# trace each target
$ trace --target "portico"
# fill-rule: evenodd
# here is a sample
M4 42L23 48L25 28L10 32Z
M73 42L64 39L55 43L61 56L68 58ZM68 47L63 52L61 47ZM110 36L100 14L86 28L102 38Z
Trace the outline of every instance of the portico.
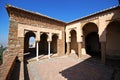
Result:
M59 30L48 29L44 28L40 28L38 27L37 29L33 27L35 26L31 26L20 24L18 26L18 36L20 37L24 37L24 43L25 41L24 46L25 44L24 49L24 51L25 53L30 52L29 46L28 42L29 44L29 39L31 36L35 37L36 45L35 44L36 48L35 46L36 49L34 49L34 52L36 52L36 58L38 62L39 59L39 55L44 54L44 55L48 55L49 60L50 58L51 53L54 54L54 53L58 54L57 50L58 48L58 41L62 39L62 32ZM19 33L24 33L24 35L22 34Z
M73 65L71 70L70 66L72 65L69 66L70 69L65 69L65 73L69 73L66 70L70 70L68 71L75 70L75 75L79 68L81 71L77 73L83 74L80 72L82 71L85 72L87 68L89 70L89 66L86 66L85 71L82 70L83 66L86 62L92 62L90 61L86 61L90 59L84 59L87 57L95 57L101 59L102 64L105 64L108 59L115 60L120 60L120 48L119 44L120 38L120 5L109 8L89 15L79 19L71 21L72 22L64 22L38 13L29 11L24 9L18 8L14 6L8 5L6 5L6 9L10 18L8 42L8 49L7 53L9 53L7 57L11 57L4 63L6 63L4 67L2 68L7 67L6 69L10 69L6 72L2 71L7 75L1 80L5 80L11 76L12 71L13 67L17 67L14 65L19 64L19 68L17 68L21 71L17 74L19 75L17 78L20 76L20 80L24 80L24 78L26 73L24 70L27 66L26 62L27 62L30 57L31 60L30 54L35 60L35 64L40 62L45 63L47 62L42 62L42 60L41 56L46 55L48 63L50 63L49 65L53 64L52 63L60 65L64 64L67 65L67 64L61 62L71 63L69 62L72 61L78 62L76 64L72 63ZM33 38L34 40L34 47L30 47L30 39ZM52 58L51 54L57 54L58 58L50 59ZM95 66L91 67L91 64L93 64L94 63L90 63L90 65L92 73ZM68 74L64 75L64 70L63 72L64 77L65 75L65 79L67 79L66 76L68 76L68 80L70 78ZM62 66L61 69L58 73L60 74L60 72L63 68ZM54 63L57 59L58 61L59 62L55 63ZM36 66L39 67L35 70L39 70L40 67ZM96 66L96 70L100 70ZM51 70L54 69L51 65ZM6 66L7 63L10 66ZM33 69L36 67L30 67ZM100 69L104 70L103 67ZM89 75L87 71L87 76ZM93 76L92 80L94 78L94 74ZM97 78L101 79L99 76ZM79 64L78 61L79 61L81 62ZM42 70L44 67L40 69ZM80 77L82 78L84 75ZM12 60L9 62L7 61ZM50 61L55 60L52 62ZM62 56L64 57L59 57ZM62 58L65 57L64 59ZM44 66L47 67L49 66ZM76 79L76 74L75 77ZM79 79L79 74L78 77Z
M37 61L39 59L39 55L48 55L49 60L50 59L50 55L53 54L58 54L59 56L64 55L72 56L71 55L77 58L81 58L83 54L84 55L98 56L100 57L102 62L105 63L106 58L112 58L116 56L118 57L120 56L119 51L120 51L119 46L117 43L119 43L119 28L120 16L118 15L120 10L119 6L114 7L101 11L98 12L76 20L66 23L62 21L57 20L40 14L29 11L23 10L22 9L7 5L9 6L6 7L10 17L10 29L9 41L8 46L9 44L9 51L11 52L15 52L19 51L18 53L20 56L23 55L28 52L33 51L36 56ZM29 39L30 37L34 37L35 39L35 48L33 49L29 49ZM110 39L113 37L115 39ZM12 47L12 48L10 47L11 45ZM65 44L66 41L66 46ZM66 49L66 54L65 52ZM115 54L113 53L116 52Z

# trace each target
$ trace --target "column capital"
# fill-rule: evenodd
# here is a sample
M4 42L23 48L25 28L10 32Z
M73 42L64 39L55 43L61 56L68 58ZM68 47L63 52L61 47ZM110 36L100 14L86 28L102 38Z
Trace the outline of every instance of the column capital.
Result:
M71 42L67 42L65 43L69 43Z
M36 40L36 42L39 42L41 40Z
M52 40L47 39L47 42L51 42Z
M82 41L78 41L80 42L76 42L78 43L82 43Z
M48 33L48 37L47 41L50 42L52 41L52 33Z

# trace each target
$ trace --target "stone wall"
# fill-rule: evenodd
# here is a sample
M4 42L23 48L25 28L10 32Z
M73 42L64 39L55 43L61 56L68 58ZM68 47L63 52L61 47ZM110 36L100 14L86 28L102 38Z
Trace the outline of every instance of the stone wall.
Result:
M10 22L9 33L8 48L10 53L14 53L20 55L18 56L22 56L24 51L24 37L20 37L16 36L18 35L18 24L21 24L30 26L34 26L35 28L37 27L50 29L63 31L62 32L62 39L59 39L58 42L58 53L59 55L63 55L65 52L65 43L64 45L65 39L65 26L66 24L64 23L50 18L44 17L40 15L25 11L20 9L14 8L10 8L12 7L8 8L8 10L10 17ZM21 34L23 34L22 32Z
M18 28L17 25L18 27L18 22L15 21L11 19L10 22L9 31L8 44L8 49L10 54L13 55L15 55L13 54L20 56L18 55L22 55L24 46L23 47L24 42L24 38L20 37L22 38L19 37L18 39L17 35L18 31L17 32Z

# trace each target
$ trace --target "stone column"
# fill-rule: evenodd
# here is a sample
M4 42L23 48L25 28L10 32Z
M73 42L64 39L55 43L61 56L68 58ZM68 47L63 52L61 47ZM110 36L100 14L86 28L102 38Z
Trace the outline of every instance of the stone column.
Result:
M67 42L67 53L65 54L69 55L70 53L70 42Z
M48 57L50 60L50 56L51 54L50 53L51 49L50 51L50 46L52 39L52 33L48 33L48 40L47 38L48 46Z
M50 51L50 45L51 41L48 41L48 57L50 60L50 54L51 56Z
M81 44L81 42L78 42L78 57L80 58L82 55Z
M36 59L38 62L39 58L38 60L39 54L39 46L38 48L39 41L36 41Z
M104 65L106 61L106 42L101 42L101 61Z
M41 35L39 31L38 31L34 34L36 34L36 59L38 62L39 58L39 47L40 35Z

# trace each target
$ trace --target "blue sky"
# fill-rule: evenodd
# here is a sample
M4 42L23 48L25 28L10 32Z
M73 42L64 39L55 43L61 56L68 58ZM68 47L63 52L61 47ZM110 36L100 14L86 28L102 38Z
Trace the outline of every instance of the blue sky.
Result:
M45 15L52 17L56 19L61 20L65 22L69 22L76 19L80 18L84 16L86 16L92 13L114 6L117 6L118 4L118 0L0 0L0 44L7 45L8 39L9 21L9 17L6 11L5 6L7 4L13 5L17 7L21 8L35 12L38 12Z

